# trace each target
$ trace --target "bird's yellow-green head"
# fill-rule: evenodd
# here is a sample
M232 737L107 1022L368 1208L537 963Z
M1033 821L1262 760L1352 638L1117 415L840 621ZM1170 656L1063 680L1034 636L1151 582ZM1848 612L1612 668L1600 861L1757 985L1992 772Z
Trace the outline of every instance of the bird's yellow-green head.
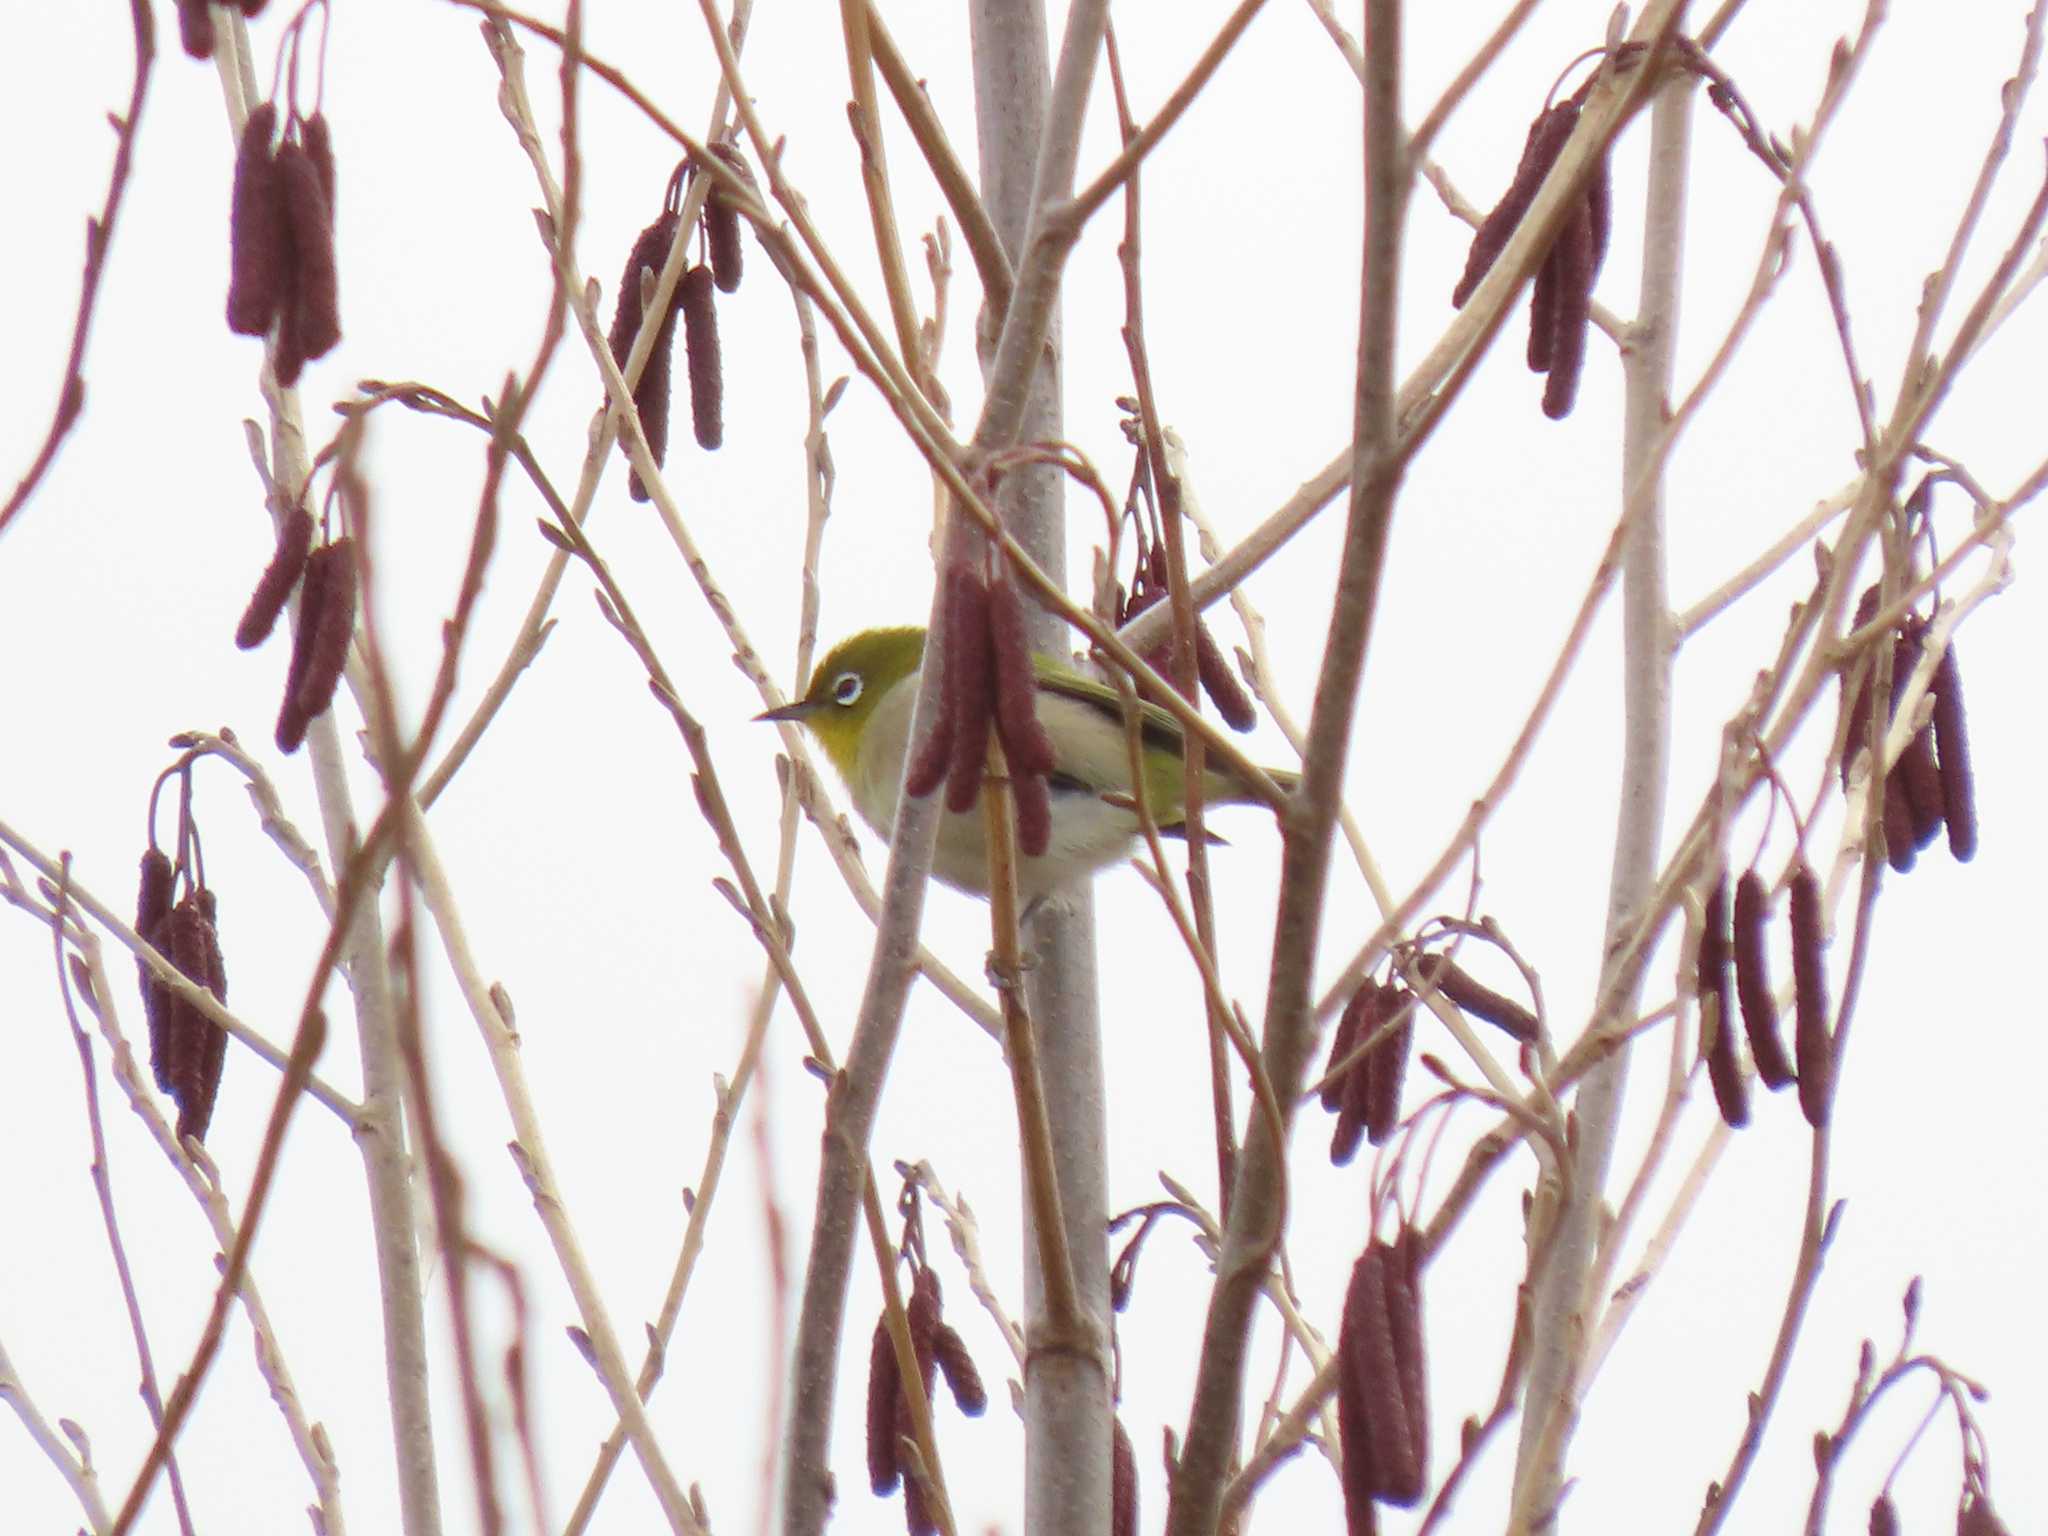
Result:
M926 632L920 626L867 629L842 640L816 664L800 699L756 717L768 721L799 721L812 731L837 771L850 783L856 781L859 746L876 706L897 684L919 671Z

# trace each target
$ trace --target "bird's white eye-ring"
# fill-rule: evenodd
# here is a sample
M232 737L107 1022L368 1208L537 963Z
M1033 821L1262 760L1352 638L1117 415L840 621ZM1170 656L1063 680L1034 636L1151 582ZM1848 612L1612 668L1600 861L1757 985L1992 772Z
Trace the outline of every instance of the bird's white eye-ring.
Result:
M851 706L861 697L864 682L858 673L847 672L840 675L833 684L832 695L835 703L842 706Z

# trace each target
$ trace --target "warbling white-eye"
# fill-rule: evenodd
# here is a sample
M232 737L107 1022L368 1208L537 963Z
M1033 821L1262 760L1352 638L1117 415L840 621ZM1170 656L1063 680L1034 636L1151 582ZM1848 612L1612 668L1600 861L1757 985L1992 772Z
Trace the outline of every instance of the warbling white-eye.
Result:
M1018 887L1027 903L1125 857L1142 831L1133 803L1122 699L1114 688L1036 654L1037 714L1053 744L1054 766L1046 778L1052 816L1046 852L1018 859ZM845 782L861 817L886 840L892 830L919 679L925 631L915 626L864 630L842 641L817 663L801 699L756 718L800 722L811 731ZM1182 729L1170 712L1141 703L1141 747L1149 808L1162 830L1177 830L1184 809ZM982 811L977 803L963 813L942 812L931 873L962 891L985 896L988 884ZM1204 773L1204 805L1254 803L1260 797L1228 767L1209 766ZM1267 770L1281 789L1293 789L1299 776L1282 770Z

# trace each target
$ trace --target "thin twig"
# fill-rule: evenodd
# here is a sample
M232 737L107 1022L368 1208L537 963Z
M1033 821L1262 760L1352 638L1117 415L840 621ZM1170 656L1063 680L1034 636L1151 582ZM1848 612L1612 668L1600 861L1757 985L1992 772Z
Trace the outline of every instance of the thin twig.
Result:
M1235 1447L1250 1314L1259 1284L1283 1233L1286 1180L1285 1126L1293 1111L1316 1035L1310 974L1321 924L1332 836L1402 464L1399 454L1394 369L1400 238L1411 180L1401 123L1400 0L1368 0L1366 15L1365 236L1362 271L1351 501L1329 638L1316 690L1302 784L1284 816L1281 886L1261 1051L1283 1114L1283 1124L1247 1137L1207 1318L1188 1430L1172 1487L1167 1528L1171 1536L1200 1536L1215 1529Z
M74 878L66 885L69 901L115 938L151 971L153 978L245 1045L257 1056L282 1072L290 1057L189 978ZM11 849L53 884L64 881L62 867L11 827L0 820L0 847ZM361 1106L315 1075L308 1074L306 1092L353 1131L361 1116ZM29 905L25 892L0 882L0 898L27 909Z
M1623 602L1624 742L1618 820L1604 935L1625 932L1637 922L1655 886L1671 748L1671 650L1662 490L1666 409L1676 356L1693 82L1681 75L1666 85L1653 110L1640 308L1623 358L1626 382L1621 498L1634 514L1624 553ZM1577 1134L1565 1159L1545 1165L1543 1178L1560 1202L1546 1268L1527 1270L1533 1286L1532 1347L1509 1530L1531 1530L1548 1517L1560 1495L1563 1462L1578 1415L1573 1366L1586 1338L1587 1278L1593 1262L1603 1187L1613 1152L1627 1067L1626 1049L1616 1049L1580 1086L1572 1107ZM1607 943L1602 990L1622 1012L1634 1012L1635 983L1617 984L1621 972L1639 978L1639 967L1619 963Z
M83 412L86 396L84 361L106 261L128 184L144 105L156 53L154 17L148 0L128 0L135 48L133 74L126 112L112 121L117 136L114 160L100 214L88 221L84 271L68 354L51 423L34 460L4 505L0 505L0 535L26 505L53 462L61 443Z
M867 0L840 0L842 32L853 93L849 114L859 155L860 171L898 349L923 392L935 398L936 383L923 368L916 311L911 296L895 214L873 76L873 60L870 40L871 8Z
M72 921L67 936L86 972L80 988L89 992L90 1008L108 1052L109 1071L134 1113L197 1202L219 1252L230 1252L237 1244L237 1230L216 1168L199 1142L180 1139L162 1111L160 1100L146 1087L125 1034L97 935ZM342 1536L346 1529L339 1497L339 1478L333 1450L322 1427L308 1420L252 1272L243 1275L237 1296L251 1329L256 1364L313 1484L324 1522L332 1536Z
M1508 307L1547 250L1566 215L1575 204L1594 165L1637 106L1653 75L1647 66L1631 70L1617 82L1596 91L1523 220L1478 288L1401 386L1394 411L1399 430L1394 452L1402 459L1412 455L1436 424L1506 317ZM1353 454L1348 446L1192 583L1192 597L1198 610L1217 602L1279 550L1351 481ZM1136 650L1147 650L1163 641L1172 617L1155 605L1126 626L1120 637ZM1659 0L1640 18L1635 37L1647 43L1663 37L1673 28L1683 0Z
M154 1427L161 1428L163 1407L145 1325L113 1199L110 1168L100 1108L96 1068L90 1039L80 1022L72 993L70 967L67 963L64 919L69 916L70 857L65 855L56 908L59 921L52 924L52 942L58 991L80 1060L92 1153L90 1171L136 1352L140 1376L140 1393ZM167 1476L181 1536L193 1536L193 1523L180 1468L174 1454L167 1457ZM100 1002L95 994L88 994L88 1004L96 1013ZM102 1509L97 1520L103 1526L106 1518Z
M388 802L366 836L359 834L335 710L329 709L312 722L307 745L331 868L337 871L335 907L315 982L322 985L337 953L351 983L364 1092L353 1126L365 1169L383 1329L384 1359L404 1536L440 1536L441 1519L425 1338L423 1282L415 1233L388 965L376 901L359 895L376 889L393 843L394 807ZM289 497L266 498L276 518L310 483L306 436L297 393L276 381L274 335L257 378L270 418L273 480ZM246 18L235 11L221 11L215 56L230 127L238 142L258 91ZM302 1042L314 1020L308 1011L298 1025ZM253 1225L246 1215L238 1241L246 1242ZM358 686L360 667L351 667L350 689ZM410 794L410 779L394 793Z
M780 994L780 970L770 956L730 1082L716 1081L717 1102L704 1160L688 1201L684 1234L635 1384L642 1401L648 1401L663 1372L666 1356L701 1251L721 1180L731 1133L761 1061L767 1030ZM793 290L806 383L808 421L805 442L807 506L806 536L801 570L795 668L799 680L808 675L816 640L823 534L830 511L835 476L825 425L824 394L813 306L799 290ZM783 787L775 883L769 906L775 914L786 913L794 872L800 798L793 776ZM605 1438L562 1536L580 1536L587 1526L625 1444L625 1427L619 1422ZM772 1460L761 1515L765 1531L772 1495ZM790 941L786 924L777 926L784 945ZM557 521L565 527L569 521L557 505ZM773 1315L786 1315L780 1304Z
M31 1440L56 1469L76 1497L95 1534L109 1530L111 1526L83 1430L72 1421L60 1418L54 1427L38 1407L8 1355L4 1343L0 1341L0 1400L12 1407Z
M869 42L874 60L959 225L981 282L985 301L994 314L1006 311L1014 279L1009 260L982 201L945 135L944 129L912 71L892 39L873 0L867 0Z

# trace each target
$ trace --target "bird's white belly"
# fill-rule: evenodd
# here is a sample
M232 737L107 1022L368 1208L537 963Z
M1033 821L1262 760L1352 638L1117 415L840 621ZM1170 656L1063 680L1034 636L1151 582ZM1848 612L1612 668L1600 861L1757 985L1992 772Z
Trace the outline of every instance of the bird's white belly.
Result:
M1134 814L1108 803L1091 790L1052 788L1052 835L1045 855L1019 860L1019 894L1026 902L1125 855L1139 834ZM886 841L893 830L899 777L893 766L903 761L918 681L916 674L892 688L876 707L861 740L858 783L848 786L861 816ZM933 875L951 886L977 894L986 893L986 844L979 802L965 813L943 813L933 860Z

